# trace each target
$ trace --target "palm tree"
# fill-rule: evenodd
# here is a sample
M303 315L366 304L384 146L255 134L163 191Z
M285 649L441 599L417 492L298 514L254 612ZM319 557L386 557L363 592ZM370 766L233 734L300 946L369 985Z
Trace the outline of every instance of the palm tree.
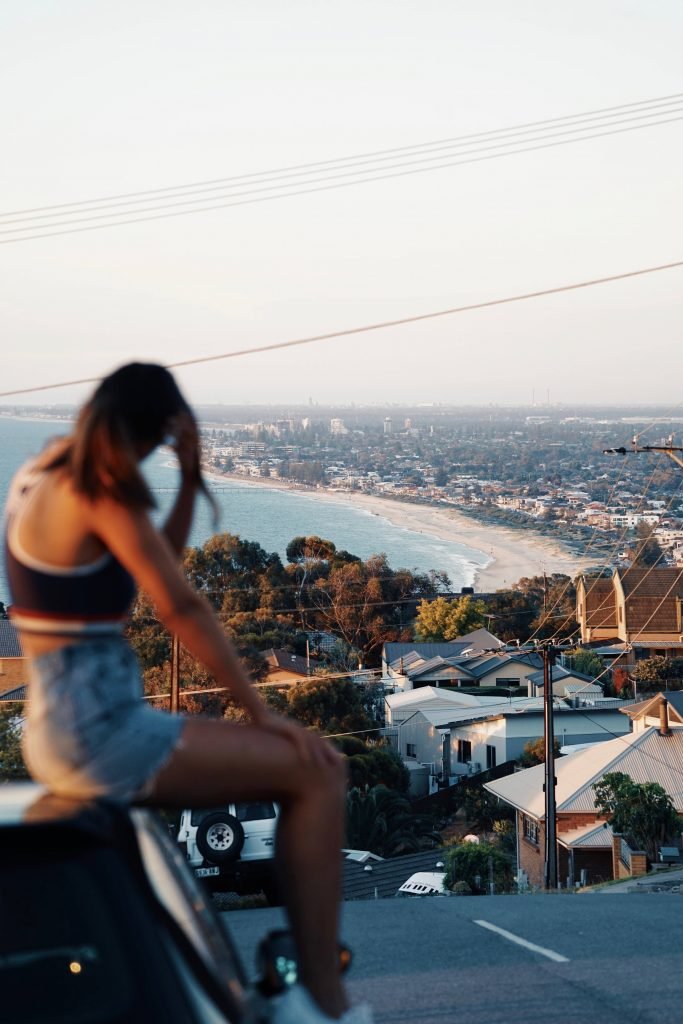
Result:
M382 785L378 785L370 789L351 788L347 800L347 842L350 848L368 850L380 856L389 857L415 852L438 844L441 838L434 830L432 821L426 816L413 814L409 800L401 794Z

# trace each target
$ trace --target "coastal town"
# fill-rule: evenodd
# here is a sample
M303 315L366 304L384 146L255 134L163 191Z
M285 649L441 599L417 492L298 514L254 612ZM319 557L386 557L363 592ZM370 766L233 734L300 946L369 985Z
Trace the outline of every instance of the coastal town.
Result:
M243 421L208 425L216 410L205 409L205 456L209 467L220 472L250 479L416 502L457 510L484 524L530 529L583 553L590 539L594 562L613 549L615 541L624 539L614 564L627 565L633 553L632 542L638 532L651 531L666 553L667 565L683 562L683 503L679 470L661 457L630 459L627 474L618 457L603 455L605 449L618 448L637 434L640 426L653 420L662 439L673 435L683 422L657 409L570 409L551 407L461 409L435 406L426 408L309 409L295 416L286 410L238 410Z
M534 781L543 772L544 702L551 699L558 756L557 866L551 887L589 885L643 875L659 862L662 845L637 830L624 836L597 807L576 803L576 791L626 767L634 785L663 784L674 811L683 813L677 785L678 746L666 738L683 736L683 710L677 690L683 685L683 509L679 497L683 475L661 452L636 452L627 463L625 443L647 421L671 450L677 423L659 410L465 409L438 407L320 409L312 404L303 415L282 409L201 409L202 462L216 494L223 480L297 490L384 511L407 508L428 531L447 519L456 537L471 522L476 529L516 537L523 564L528 540L564 553L568 572L529 573L509 586L482 588L481 581L454 594L444 574L418 575L395 569L379 556L363 561L320 537L292 538L285 565L245 537L218 536L186 557L186 572L209 597L270 701L318 729L349 732L344 748L357 794L374 792L387 778L412 808L439 815L448 835L477 831L484 849L497 848L494 823L514 829L515 871L502 870L497 885L518 891L549 886L543 849L547 818ZM150 629L150 607L143 600L134 611L129 635L144 663L147 692L154 701L166 700L171 651L159 623ZM26 663L11 618L0 619L0 707L19 708L26 693ZM180 706L193 713L230 716L230 703L184 652L180 670ZM390 862L407 847L384 842L377 847L360 832L354 842ZM357 898L364 889L351 864L347 891ZM324 687L335 710L311 713ZM70 410L45 408L43 417L70 423ZM34 409L11 407L4 412L19 419L42 416ZM427 860L433 845L415 834L408 849L424 847ZM374 597L371 615L352 610L370 594ZM555 644L556 659L547 681L544 658ZM670 766L670 777L649 770L653 759ZM683 857L675 836L667 848L674 863ZM247 581L258 598L239 597Z

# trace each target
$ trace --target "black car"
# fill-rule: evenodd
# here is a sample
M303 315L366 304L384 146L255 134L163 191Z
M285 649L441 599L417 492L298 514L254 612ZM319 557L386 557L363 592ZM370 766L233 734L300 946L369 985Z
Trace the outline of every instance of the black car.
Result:
M29 783L0 785L0 1019L6 1024L131 1024L155 1022L193 1024L244 1024L260 1020L265 1003L255 989L249 989L242 963L205 890L200 887L163 822L153 813L104 802L72 803L51 795ZM276 933L272 939L280 947L276 962L296 975L287 933ZM279 977L272 975L270 992L277 988Z

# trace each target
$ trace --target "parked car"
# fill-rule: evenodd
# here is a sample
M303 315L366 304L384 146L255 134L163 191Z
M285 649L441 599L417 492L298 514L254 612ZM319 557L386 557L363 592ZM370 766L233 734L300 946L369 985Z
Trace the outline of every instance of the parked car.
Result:
M448 891L445 887L445 872L441 871L423 871L414 873L400 886L397 892L398 895L413 896L438 895L448 895Z
M0 785L0 1016L4 1024L145 1024L162 1020L166 1024L254 1024L261 1019L264 1003L262 992L249 987L237 949L168 830L154 813L100 801L77 803L54 797L32 783ZM283 984L283 963L290 981L296 977L296 963L290 933L277 931L269 936L261 949L262 982L259 989L270 994Z
M247 803L231 803L221 808L207 809L186 809L181 812L177 835L177 840L196 876L208 880L213 888L230 888L240 893L264 891L270 902L276 902L277 896L273 870L274 843L279 811L278 805L270 801L254 801Z

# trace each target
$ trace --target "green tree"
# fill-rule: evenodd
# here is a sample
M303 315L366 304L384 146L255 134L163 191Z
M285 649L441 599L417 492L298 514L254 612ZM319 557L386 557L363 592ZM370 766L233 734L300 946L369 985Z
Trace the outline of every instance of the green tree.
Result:
M600 657L590 650L578 647L573 650L568 652L571 667L575 671L589 676L596 677L602 674L604 666Z
M636 783L627 774L620 772L606 773L594 787L594 805L607 819L615 831L622 833L638 848L643 848L651 862L656 860L658 847L679 832L681 828L681 820L675 809L671 798L661 785L652 782Z
M303 724L324 733L338 733L371 730L375 724L369 717L365 708L361 689L349 679L326 679L322 677L312 677L311 679L297 684L288 691L288 714Z
M388 641L411 639L411 631L408 625L411 607L416 598L433 594L447 577L428 574L414 574L404 569L392 570L384 554L372 556L365 560L331 564L328 575L318 578L307 594L307 605L312 605L317 628L330 631L352 648L360 652L365 666L379 663L382 645Z
M683 686L683 658L666 658L659 655L639 661L633 673L639 692L655 692L661 690L680 690Z
M286 556L289 563L296 564L320 561L331 562L336 552L336 545L332 542L316 535L300 536L291 539L286 548Z
M21 717L17 712L17 706L8 702L5 706L0 705L0 783L29 778L21 751Z
M361 790L371 789L378 785L406 794L410 783L409 773L398 753L384 741L376 741L366 742L357 737L341 737L335 741L335 745L345 754L348 760L349 782L351 787Z
M462 802L463 814L470 827L486 832L491 832L495 821L513 813L512 809L507 805L502 804L479 783L466 788Z
M498 591L487 599L487 608L492 622L491 629L499 639L506 641L527 640L532 634L542 639L556 636L560 639L574 635L578 628L575 620L576 590L571 578L563 574L553 574L521 578L511 589Z
M484 623L485 603L480 600L474 600L469 594L459 598L449 600L443 597L437 597L432 600L423 599L418 607L415 625L415 638L420 641L429 641L436 642L453 640L481 627Z
M162 665L170 659L171 647L171 636L158 618L156 611L152 603L145 593L140 591L136 597L126 629L126 636L137 656L143 670Z
M636 529L636 550L634 555L633 564L639 567L646 567L653 566L659 563L663 556L663 552L654 532L654 526L641 522Z
M534 740L529 740L525 745L523 751L518 760L519 764L525 768L545 763L545 741L543 737ZM554 738L554 750L555 758L560 757L560 745L558 739Z
M288 715L288 704L286 692L278 687L263 687L260 692L264 702L271 711L281 715ZM237 704L231 700L227 704L223 713L224 718L234 723L247 724L251 723L251 717L242 704Z
M513 878L513 869L510 859L498 845L486 842L463 842L452 847L447 854L445 882L446 887L452 890L457 883L465 882L473 893L482 893L487 891L487 886L491 876L497 892L505 892L511 890Z
M201 547L187 549L184 559L185 573L194 588L204 594L216 611L226 616L266 608L276 611L284 593L281 588L287 582L280 558L276 553L268 553L258 543L243 540L238 536L223 532L212 537Z
M347 797L347 846L352 849L367 850L383 857L390 857L430 848L440 843L440 836L435 832L432 820L426 816L414 814L407 797L380 785L368 790L356 788L350 790Z

